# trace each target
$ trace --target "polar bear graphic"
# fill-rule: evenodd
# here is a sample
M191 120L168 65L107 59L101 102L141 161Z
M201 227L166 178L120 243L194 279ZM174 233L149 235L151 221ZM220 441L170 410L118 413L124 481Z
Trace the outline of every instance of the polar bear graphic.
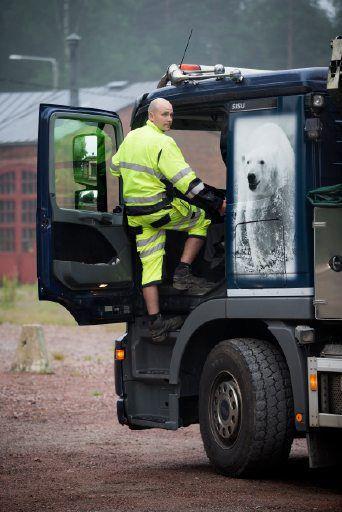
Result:
M293 149L285 132L277 123L268 122L261 125L251 133L248 141L246 154L242 157L243 166L238 179L238 195L244 199L239 205L240 210L236 220L245 223L245 236L240 238L240 243L249 245L250 259L253 265L252 273L275 274L292 274L295 270L294 245L294 211L295 159Z

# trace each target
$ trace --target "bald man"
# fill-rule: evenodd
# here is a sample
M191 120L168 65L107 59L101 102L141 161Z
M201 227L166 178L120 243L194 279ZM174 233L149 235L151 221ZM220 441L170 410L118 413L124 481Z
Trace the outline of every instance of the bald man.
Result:
M193 294L203 294L206 284L203 280L192 275L191 266L204 242L210 222L204 211L187 201L177 198L170 198L166 192L166 183L170 183L191 201L196 197L223 216L226 204L221 198L215 196L196 175L184 158L175 141L164 133L170 130L173 119L173 108L170 102L162 98L156 98L150 104L148 110L148 120L145 126L131 131L126 137L112 160L111 171L113 175L122 178L123 188L123 196L128 223L135 233L137 248L142 265L142 289L149 317L149 323L152 341L156 343L165 343L169 331L180 329L182 317L165 318L160 315L158 285L162 282L163 260L165 252L165 230L186 231L188 235L180 261L173 277L173 286L177 289Z

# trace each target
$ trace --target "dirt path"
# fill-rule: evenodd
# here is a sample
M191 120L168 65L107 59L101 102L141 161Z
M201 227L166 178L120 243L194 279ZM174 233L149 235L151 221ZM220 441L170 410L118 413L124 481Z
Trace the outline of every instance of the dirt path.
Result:
M54 367L55 373L51 375L14 374L9 371L20 330L17 326L0 325L0 444L1 462L0 509L7 512L40 511L100 512L149 511L225 511L229 512L256 511L342 511L342 472L308 470L305 445L301 439L295 442L288 467L284 474L272 480L234 480L215 474L208 462L202 447L198 425L172 433L160 430L132 431L119 425L116 419L112 355L112 341L116 334L107 327L93 327L87 328L46 326L44 330L49 350L55 354Z

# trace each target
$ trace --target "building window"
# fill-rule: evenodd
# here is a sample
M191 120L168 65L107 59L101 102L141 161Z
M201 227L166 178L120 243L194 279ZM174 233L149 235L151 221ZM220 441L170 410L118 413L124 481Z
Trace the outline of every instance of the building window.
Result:
M3 224L7 223L11 223L15 221L15 201L7 200L0 200L0 223Z
M22 203L22 222L25 223L33 223L35 222L36 214L36 200L24 200Z
M14 193L15 191L15 173L13 172L5 172L0 175L0 194L7 194Z
M35 229L33 228L23 228L22 233L22 251L25 252L33 252L35 243Z
M14 252L15 250L15 232L13 228L0 228L0 252Z
M36 175L34 172L30 171L22 171L22 193L25 194L32 194L36 193Z

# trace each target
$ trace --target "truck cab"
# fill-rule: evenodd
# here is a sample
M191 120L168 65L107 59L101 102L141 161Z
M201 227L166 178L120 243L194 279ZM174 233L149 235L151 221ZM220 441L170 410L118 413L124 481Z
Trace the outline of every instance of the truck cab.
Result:
M136 100L131 123L132 130L146 123L149 103L158 96L171 101L175 113L171 133L181 145L189 133L189 163L192 164L191 141L206 140L214 147L220 177L210 175L211 161L206 163L202 179L215 186L216 192L228 198L225 218L208 211L212 221L205 246L193 267L196 274L212 282L212 287L199 297L172 289L171 282L184 242L184 233L167 232L164 282L159 291L163 315L184 314L185 321L181 329L170 334L168 343L158 346L150 342L145 308L140 285L141 270L132 233L126 223L120 181L110 174L111 158L124 138L119 116L113 112L45 104L40 106L37 229L38 286L40 299L54 301L66 307L80 325L127 322L127 333L115 342L115 375L118 421L132 429L159 428L173 430L199 422L206 453L217 471L232 476L248 476L285 463L294 437L307 437L311 467L336 463L342 451L342 413L341 402L342 362L341 302L342 276L342 210L336 197L342 174L342 115L339 94L338 65L330 69L337 93L327 90L328 67L278 71L236 70L222 67L171 66L157 89ZM317 199L322 188L333 198L331 205ZM334 46L341 62L341 39Z

